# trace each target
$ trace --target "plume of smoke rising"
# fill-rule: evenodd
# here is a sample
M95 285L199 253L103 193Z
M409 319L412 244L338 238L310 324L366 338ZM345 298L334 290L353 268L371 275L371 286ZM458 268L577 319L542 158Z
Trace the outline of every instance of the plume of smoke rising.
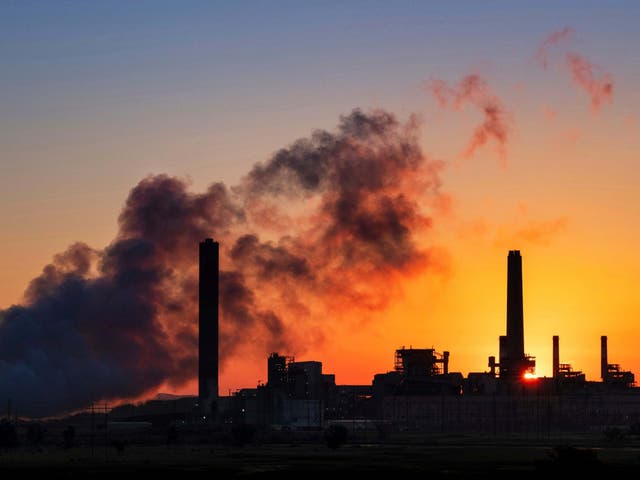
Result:
M540 245L545 246L550 244L561 234L566 231L570 223L569 217L563 216L547 219L530 218L526 210L526 206L518 206L518 216L511 221L498 224L490 222L483 218L478 218L461 223L457 228L458 235L465 238L471 237L478 241L484 241L501 248L511 248L515 245Z
M142 239L131 239L116 243L101 253L100 274L95 278L89 278L84 268L95 252L85 245L75 245L45 268L43 274L30 284L24 306L14 306L0 313L0 394L5 398L13 398L23 413L50 414L84 406L97 399L118 397L124 392L139 392L152 387L173 369L171 351L161 325L157 320L157 306L161 301L161 285L167 274L156 261L153 245Z
M466 158L473 156L477 150L485 145L491 140L495 142L501 161L504 166L507 156L507 144L510 131L509 120L509 115L502 102L491 90L485 80L477 74L466 75L455 87L450 87L445 81L438 79L431 81L428 87L441 108L445 108L451 103L455 109L459 109L468 103L474 106L483 116L483 120L474 130L473 134L464 150L463 154Z
M590 97L592 110L595 114L599 111L603 103L612 103L613 93L614 88L613 79L611 75L579 55L569 52L566 56L566 65L572 75L574 82L584 90Z
M345 322L386 306L399 292L399 279L441 265L438 251L422 244L433 218L423 205L439 203L441 164L427 159L417 143L418 124L412 119L404 125L386 111L354 112L341 118L336 132L319 130L273 155L268 161L254 166L240 185L230 188L215 182L203 193L191 193L186 181L165 175L148 176L131 190L119 218L119 234L106 248L98 251L78 242L56 257L27 288L23 304L0 310L0 398L11 397L25 415L51 415L85 407L93 401L134 398L154 392L161 384L183 385L195 377L197 369L197 244L210 235L221 242L220 307L220 357L223 365L241 345L250 344L259 356L276 349L292 349L323 338L324 329L332 326L327 317ZM288 222L273 222L261 217L265 213Z
M417 143L417 126L414 120L401 126L391 114L377 110L368 115L356 110L350 116L342 117L337 134L321 131L278 152L268 162L254 166L242 185L243 194L250 204L261 204L274 198L297 202L312 198L315 206L307 216L297 216L298 231L281 239L278 248L284 249L296 258L306 258L307 264L296 263L298 275L295 279L296 290L308 298L314 291L331 300L331 304L347 311L358 309L378 310L386 306L393 290L394 279L433 265L432 252L416 244L417 235L430 227L432 220L420 210L420 199L439 197L441 163L426 160ZM258 250L264 258L250 263L257 267L277 251L263 246ZM281 249L277 255L284 257Z
M556 46L563 41L569 39L574 34L574 30L570 26L565 26L563 29L553 32L547 36L536 52L535 57L540 64L544 69L548 69L549 64L548 53L551 48Z
M517 227L513 225L502 225L497 228L494 244L501 247L507 247L511 245L522 245L526 244L541 245L548 245L559 234L565 231L569 224L569 219L564 216L547 220L527 220L524 225Z
M592 63L581 55L570 52L566 52L564 66L571 76L574 83L589 95L591 102L591 108L594 113L598 113L604 103L612 103L614 86L612 75ZM536 58L544 69L548 69L549 65L548 52L550 48L557 46L574 34L574 30L566 25L563 29L552 33L545 39L536 52Z

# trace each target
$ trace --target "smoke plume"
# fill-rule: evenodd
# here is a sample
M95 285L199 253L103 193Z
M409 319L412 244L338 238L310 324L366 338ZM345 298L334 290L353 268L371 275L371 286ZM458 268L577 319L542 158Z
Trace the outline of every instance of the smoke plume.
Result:
M564 40L569 39L574 34L574 30L570 26L565 26L563 29L553 32L545 39L536 52L535 56L537 60L544 69L548 69L549 65L548 53L551 48L556 46Z
M495 240L495 245L502 247L508 247L514 245L549 245L556 236L564 232L567 228L569 224L569 219L564 216L547 220L539 220L529 219L519 226L511 225L502 225L497 228Z
M603 103L612 103L614 86L612 76L599 67L591 63L585 58L573 53L566 54L566 65L572 75L573 81L590 96L592 112L598 113Z
M444 80L436 79L427 86L442 109L452 105L455 110L462 108L467 103L472 105L482 114L483 120L475 129L463 152L464 157L472 157L477 150L485 145L491 140L495 142L501 161L506 162L507 152L506 148L510 130L509 123L509 115L499 98L493 93L484 79L476 74L466 76L454 87L450 87Z
M0 398L12 398L24 414L51 415L87 407L92 401L134 398L154 393L161 384L180 386L193 379L197 371L197 243L208 236L221 242L220 303L221 307L220 354L222 365L243 345L250 345L259 357L275 349L290 349L321 340L331 321L352 321L387 306L399 292L399 280L442 264L424 240L433 220L427 206L440 202L440 164L425 157L417 143L418 124L412 119L404 125L388 112L356 110L341 118L336 132L319 130L274 154L270 159L253 167L240 184L230 188L215 182L204 193L192 193L184 180L164 175L148 176L132 189L119 216L119 234L101 251L78 242L56 257L28 287L22 303L0 311Z
M564 67L571 75L572 81L590 96L591 110L597 114L604 103L612 103L614 87L613 79L612 75L600 67L592 63L584 57L578 54L571 52L565 52L565 58ZM574 34L574 30L567 26L561 30L551 33L544 41L538 49L536 53L536 58L544 69L548 69L549 65L548 52L551 47L557 46Z

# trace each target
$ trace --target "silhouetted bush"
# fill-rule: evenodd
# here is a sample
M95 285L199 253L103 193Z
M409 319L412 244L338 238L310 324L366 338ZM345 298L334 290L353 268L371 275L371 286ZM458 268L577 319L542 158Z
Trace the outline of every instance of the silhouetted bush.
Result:
M253 425L245 424L235 424L231 430L231 434L232 440L234 445L239 446L243 446L250 442L253 438L257 429Z
M570 446L559 446L553 448L548 454L549 458L545 461L540 461L536 462L536 469L540 471L570 473L575 474L579 473L584 474L596 472L602 468L602 462L598 459L596 450L590 449L581 449Z
M348 431L346 427L342 425L331 425L325 430L324 435L327 446L332 449L336 449L346 443L348 435Z
M74 447L75 445L75 429L74 427L70 425L63 432L63 446L68 449Z
M38 447L43 441L46 430L43 425L39 424L29 424L27 428L26 436L27 444L33 447Z
M630 427L630 433L634 435L640 435L640 422L635 422L637 423L633 423Z
M11 423L5 419L0 420L0 448L11 448L16 447L18 443L17 432L15 425Z
M625 434L621 429L616 427L605 429L604 434L605 438L608 442L615 443L620 442L624 440Z

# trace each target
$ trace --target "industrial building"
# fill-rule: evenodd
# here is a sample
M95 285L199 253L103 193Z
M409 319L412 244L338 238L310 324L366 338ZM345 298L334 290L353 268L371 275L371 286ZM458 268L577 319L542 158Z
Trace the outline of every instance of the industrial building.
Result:
M313 428L331 421L364 420L396 428L435 432L499 433L526 432L538 434L601 428L613 425L629 425L640 422L640 389L634 388L634 374L608 362L607 337L601 336L601 382L587 381L583 373L560 361L559 336L553 336L553 377L534 378L535 358L525 352L523 307L522 258L519 251L511 250L507 258L507 289L506 334L499 337L499 355L488 357L488 370L469 373L466 379L460 372L449 372L450 352L439 353L433 348L399 348L395 353L395 365L392 371L375 374L371 385L343 386L335 384L335 376L322 373L322 364L316 361L300 362L274 352L267 360L268 382L253 389L243 389L234 396L227 418L266 427Z
M209 423L248 424L267 429L320 429L330 422L349 421L351 425L364 424L428 432L497 433L532 433L538 435L559 432L601 429L612 426L640 425L640 390L634 386L634 374L609 361L607 337L601 336L601 382L587 381L583 373L560 361L560 337L553 336L553 377L536 378L531 375L535 367L535 357L525 353L522 276L522 258L518 250L509 251L507 259L507 289L506 334L498 337L498 362L495 356L488 356L487 370L469 373L466 378L459 372L450 372L450 351L437 352L434 348L400 348L395 351L395 362L391 371L375 374L370 385L336 385L335 375L324 373L320 361L300 361L276 352L267 357L267 383L242 389L227 397L218 397L218 334L219 244L210 238L200 243L199 337L199 394L195 408L193 402L181 401L183 409L172 406L173 417Z

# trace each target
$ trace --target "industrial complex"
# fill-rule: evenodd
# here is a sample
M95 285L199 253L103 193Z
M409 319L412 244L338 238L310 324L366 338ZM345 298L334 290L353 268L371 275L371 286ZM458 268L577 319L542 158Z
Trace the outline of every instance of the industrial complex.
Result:
M125 419L152 419L155 414L216 424L249 424L261 428L284 429L318 429L332 423L346 422L353 428L395 429L450 433L500 433L585 431L640 424L640 389L634 386L634 374L609 361L606 336L601 336L601 381L587 381L583 373L560 361L559 336L553 336L553 376L538 378L531 375L535 367L535 357L525 354L522 281L522 258L518 250L509 251L507 261L507 295L506 334L499 337L499 356L488 356L487 370L464 375L449 370L450 351L437 352L434 348L398 348L395 353L395 364L392 370L374 375L370 385L337 385L333 374L323 373L321 361L300 361L279 353L272 353L267 359L267 382L254 388L243 388L229 396L220 396L218 390L218 308L219 244L208 238L200 244L199 330L199 396L166 402L157 401L137 407L114 409L113 415Z

